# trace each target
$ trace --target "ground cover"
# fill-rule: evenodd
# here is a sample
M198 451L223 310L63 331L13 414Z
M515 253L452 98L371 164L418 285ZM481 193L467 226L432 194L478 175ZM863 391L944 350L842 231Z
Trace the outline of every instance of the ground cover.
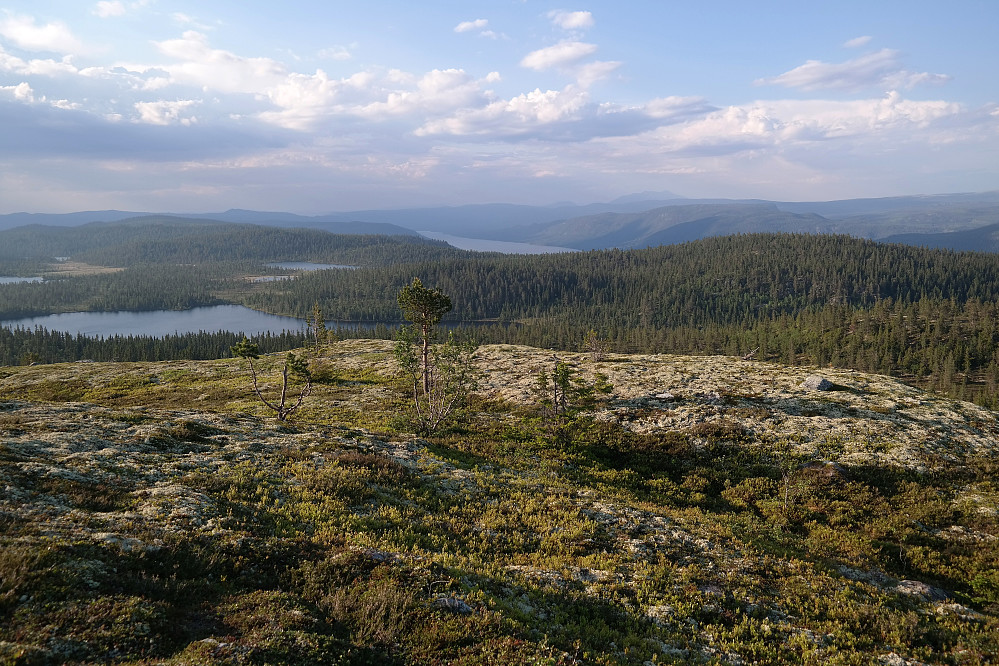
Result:
M612 393L583 411L555 420L537 414L536 374L553 363L553 351L488 345L476 357L483 376L467 424L425 439L406 432L405 398L388 342L359 340L334 343L313 361L314 393L290 422L277 422L251 393L241 361L61 364L0 370L0 663L220 664L225 663L554 663L989 663L999 651L999 493L994 460L999 424L991 411L910 388L890 378L828 369L792 368L725 357L557 354L582 378L610 383ZM282 355L261 357L261 374L276 388ZM828 392L801 387L811 373L831 381Z

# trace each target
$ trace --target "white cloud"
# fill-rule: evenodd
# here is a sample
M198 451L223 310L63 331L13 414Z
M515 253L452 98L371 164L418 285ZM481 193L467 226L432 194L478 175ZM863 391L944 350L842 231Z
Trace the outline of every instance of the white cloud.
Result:
M493 139L513 140L519 137L576 142L603 136L628 136L640 134L651 128L670 123L678 123L690 118L702 117L714 110L700 98L673 97L653 100L645 105L626 107L608 103L598 104L592 102L586 88L573 84L561 90L535 90L507 100L495 100L484 106L461 109L449 117L429 121L415 132L420 136L443 135L489 137Z
M580 86L586 88L598 81L606 78L620 67L622 63L615 61L596 61L579 66L576 72L577 80Z
M463 21L454 27L454 32L459 33L469 32L472 31L484 29L488 24L488 19L477 19L470 21Z
M719 109L682 123L663 126L643 138L654 137L660 148L675 152L701 152L710 147L712 153L733 154L746 150L768 149L791 145L825 143L833 141L866 142L883 135L909 136L918 141L924 140L926 133L936 122L957 117L964 112L959 104L940 101L914 101L904 99L895 91L882 98L848 101L812 100L792 100L762 101Z
M60 61L49 59L39 59L25 60L9 54L0 47L0 71L9 71L24 76L40 75L45 76L55 76L59 74L78 74L77 68L72 64L70 56L66 56Z
M103 0L98 2L92 11L93 14L101 18L106 18L122 16L126 13L126 8L124 4L117 0Z
M596 52L597 46L593 44L576 41L562 41L555 45L533 51L523 58L520 64L525 67L539 71L555 67L562 67L574 64L580 60Z
M539 125L547 125L574 118L588 102L587 94L573 85L561 91L551 90L543 91L539 89L519 95L511 99L494 101L483 107L472 109L462 109L451 117L428 122L416 131L417 136L448 134L457 136L486 135L501 137L535 132Z
M287 78L288 72L284 65L269 58L245 58L227 51L210 48L206 36L195 31L185 31L181 38L155 43L161 54L180 62L147 69L163 70L168 76L168 83L191 85L223 92L264 94ZM151 87L162 87L164 81L152 82Z
M31 87L27 82L22 82L13 86L0 86L0 91L9 92L13 97L13 98L19 101L31 103L35 102L34 92Z
M453 30L457 33L463 33L477 31L479 36L493 39L497 39L501 36L494 31L486 29L488 23L488 19L477 19L470 21L464 21L455 26Z
M280 110L263 112L258 116L266 122L290 129L311 130L325 119L339 117L379 122L392 118L410 118L411 122L418 123L428 116L452 114L457 109L485 104L489 99L481 86L500 80L494 71L480 81L459 69L431 70L420 77L398 70L361 72L344 79L332 79L320 69L313 75L292 74L283 82L267 92L267 97Z
M858 48L867 44L872 40L872 37L868 35L863 35L846 41L843 45L846 48Z
M594 20L590 11L576 11L554 10L548 13L548 16L556 26L566 30L577 30L589 28L594 25Z
M185 111L191 107L201 103L193 100L175 101L139 102L134 105L139 114L139 122L156 125L170 125L174 124L191 125L197 122L197 118L193 116L184 116Z
M479 82L462 70L458 69L432 70L417 80L412 90L392 90L384 100L377 101L359 108L357 112L366 117L375 117L383 115L430 114L450 113L459 108L480 104L485 101Z
M827 63L811 60L802 65L775 77L759 79L755 83L759 85L779 85L807 90L835 89L856 91L871 86L881 86L889 89L896 88L906 88L925 83L942 83L948 81L950 77L939 74L909 72L901 65L899 52L891 49L882 49L843 63Z
M76 38L65 24L60 22L54 22L41 25L36 25L34 17L11 15L0 21L0 35L21 48L30 51L51 51L59 53L71 53L83 50L83 44Z
M317 55L321 58L341 61L350 60L352 55L348 48L344 46L337 45L332 47L326 48L319 51Z
M63 99L59 100L51 101L51 105L56 108L64 110L78 110L83 108L81 103L71 102L68 100Z

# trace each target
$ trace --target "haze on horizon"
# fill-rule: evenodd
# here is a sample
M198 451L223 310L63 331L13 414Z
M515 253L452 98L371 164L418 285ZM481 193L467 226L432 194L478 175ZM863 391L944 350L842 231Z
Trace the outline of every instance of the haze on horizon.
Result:
M991 0L847 2L826 6L780 0L755 4L724 0L695 8L689 3L617 3L595 0L575 5L535 0L490 0L478 3L346 3L159 0L17 0L0 9L0 213L115 209L190 212L240 208L304 213L494 202L538 204L603 201L636 192L668 190L689 197L822 200L999 189L999 43L994 38L999 5Z

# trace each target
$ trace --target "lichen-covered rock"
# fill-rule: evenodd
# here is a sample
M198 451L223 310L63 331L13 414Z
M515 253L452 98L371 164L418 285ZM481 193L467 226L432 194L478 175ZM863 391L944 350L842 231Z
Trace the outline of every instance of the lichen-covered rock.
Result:
M827 391L833 389L833 384L827 379L818 375L810 375L802 382L801 386L806 389L820 391Z

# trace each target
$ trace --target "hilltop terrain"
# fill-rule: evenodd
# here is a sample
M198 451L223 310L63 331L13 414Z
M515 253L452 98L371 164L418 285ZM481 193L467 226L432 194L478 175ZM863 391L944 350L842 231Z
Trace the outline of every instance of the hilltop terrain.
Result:
M719 357L558 353L584 381L610 383L609 396L556 423L538 415L535 375L553 363L551 350L491 344L476 353L482 379L466 425L429 438L415 437L400 418L407 400L387 341L355 340L335 343L311 360L317 388L293 421L276 422L253 396L241 360L61 364L0 368L0 618L0 663L232 664L325 663L471 664L828 663L988 663L999 651L999 500L995 462L999 425L992 411L915 389L880 375ZM260 370L272 385L281 356L265 356ZM828 379L827 391L802 386L810 374Z

